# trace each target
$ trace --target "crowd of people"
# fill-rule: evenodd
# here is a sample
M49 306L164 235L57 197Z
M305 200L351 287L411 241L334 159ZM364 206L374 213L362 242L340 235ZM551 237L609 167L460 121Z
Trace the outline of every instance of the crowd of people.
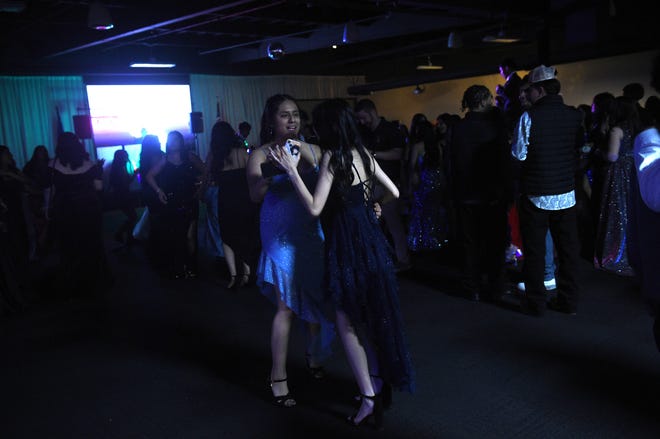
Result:
M579 301L579 256L588 258L598 269L637 279L656 314L660 303L657 256L660 207L658 108L650 98L643 107L639 84L627 85L620 97L605 93L595 95L589 111L564 104L557 70L540 64L521 79L512 60L505 60L499 68L505 83L493 92L479 83L466 88L461 102L465 116L442 114L432 122L423 114L414 114L410 126L381 117L373 101L363 98L352 106L344 99L331 99L318 104L305 131L296 98L283 93L272 96L266 101L260 125L260 146L248 145L250 123L244 122L236 129L221 119L213 125L208 156L202 161L177 130L168 133L164 153L156 135L144 136L138 169L131 169L126 151L116 151L109 180L124 218L113 238L129 245L141 239L155 270L173 279L195 278L199 270L198 225L201 201L205 201L209 249L226 263L229 290L254 282L275 308L270 337L272 364L268 379L274 404L289 408L298 404L287 380L288 343L295 318L303 322L308 341L304 355L309 373L321 380L325 375L324 364L338 335L360 392L358 411L347 419L358 427L371 420L380 427L384 409L392 404L392 389L414 391L415 375L398 298L397 273L412 269L415 254L432 254L452 246L460 262L462 291L469 300L498 302L510 287L506 274L507 253L519 233L523 268L519 288L522 312L540 317L547 308L575 315ZM80 295L113 285L103 238L102 161L93 162L75 133L61 133L52 159L41 145L22 171L17 168L9 148L0 145L0 232L3 243L0 312L18 310L29 301L28 265L54 250L58 258L55 282L70 294ZM140 179L141 218L127 193L136 174ZM655 328L660 350L660 323ZM654 86L658 88L656 59Z

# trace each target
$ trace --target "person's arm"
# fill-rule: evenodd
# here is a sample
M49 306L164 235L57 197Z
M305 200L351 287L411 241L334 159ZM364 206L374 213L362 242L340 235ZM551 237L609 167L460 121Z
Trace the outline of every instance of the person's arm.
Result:
M167 204L167 197L163 190L159 187L156 181L156 176L160 173L164 166L166 162L166 158L162 157L158 163L156 163L148 173L146 177L146 180L148 184L156 193L159 199L163 204Z
M401 159L403 155L403 147L397 147L388 150L382 151L378 151L374 153L374 157L379 160L392 160L392 161Z
M377 201L384 204L394 199L398 199L400 194L398 189L394 182L389 178L381 168L379 164L374 159L374 163L375 169L374 176L379 183L386 189L386 193L382 199Z
M282 147L276 147L271 150L274 159L287 173L300 199L307 210L313 216L318 217L321 213L327 201L334 177L334 175L329 170L329 166L330 154L324 154L321 161L319 175L313 196L307 188L298 172L297 166L300 160L300 154L292 155Z
M251 200L256 203L261 203L269 187L269 179L264 178L261 169L261 165L267 161L267 150L268 146L265 145L255 149L250 153L247 163L246 170L246 174L249 190Z
M424 144L419 142L414 145L411 148L410 156L407 164L408 172L408 183L407 190L411 193L413 189L419 182L419 176L417 168L417 164L420 153L420 149L424 147Z
M195 153L191 151L189 151L188 156L188 158L190 162L195 170L199 175L205 175L206 171L206 167L204 161Z
M519 119L513 134L512 145L512 154L514 158L520 161L526 160L527 150L529 143L529 134L531 130L531 120L528 113L524 112Z
M91 167L94 168L94 173L92 182L94 188L97 192L101 192L103 189L103 182L104 166L105 160L101 159L93 163L92 161Z
M622 138L623 138L623 131L620 127L616 126L610 130L608 137L608 144L607 161L612 162L616 162L618 158L618 155Z
M635 140L634 156L640 193L642 199L648 208L656 212L660 212L660 135L657 129L655 128L641 132Z

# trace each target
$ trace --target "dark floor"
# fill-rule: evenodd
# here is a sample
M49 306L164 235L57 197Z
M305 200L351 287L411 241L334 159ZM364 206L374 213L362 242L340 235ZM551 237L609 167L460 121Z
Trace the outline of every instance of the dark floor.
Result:
M447 254L417 256L414 270L400 276L401 301L417 375L416 394L396 393L393 408L386 413L384 431L352 428L343 419L354 411L350 402L356 389L340 345L326 367L329 373L325 380L313 380L304 368L304 333L297 329L292 335L289 359L289 383L300 404L291 410L273 406L266 381L269 371L269 333L273 308L254 286L237 291L225 290L224 268L205 257L199 278L191 280L162 280L147 267L141 246L109 252L117 285L101 297L68 300L48 297L46 293L27 310L0 320L0 438L266 438L270 437L511 438L660 438L660 359L651 334L651 320L630 280L595 271L585 260L580 268L583 281L582 300L576 317L550 311L541 319L518 313L515 295L501 306L469 302L455 293L456 268Z

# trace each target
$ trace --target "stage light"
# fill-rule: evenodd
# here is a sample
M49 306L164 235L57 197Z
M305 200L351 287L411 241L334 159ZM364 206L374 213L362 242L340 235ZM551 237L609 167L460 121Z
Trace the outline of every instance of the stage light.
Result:
M271 42L267 47L267 56L272 60L276 61L281 59L285 54L285 50L283 44L278 42Z

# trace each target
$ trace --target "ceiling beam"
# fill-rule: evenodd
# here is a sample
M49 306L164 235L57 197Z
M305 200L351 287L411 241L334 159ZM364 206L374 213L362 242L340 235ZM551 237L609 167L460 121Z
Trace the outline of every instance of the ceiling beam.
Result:
M86 44L68 49L47 56L44 58L49 59L104 44L160 28L181 22L202 16L212 14L220 11L254 2L255 0L240 0L224 5L215 7L169 20L157 23L107 38L99 40Z

